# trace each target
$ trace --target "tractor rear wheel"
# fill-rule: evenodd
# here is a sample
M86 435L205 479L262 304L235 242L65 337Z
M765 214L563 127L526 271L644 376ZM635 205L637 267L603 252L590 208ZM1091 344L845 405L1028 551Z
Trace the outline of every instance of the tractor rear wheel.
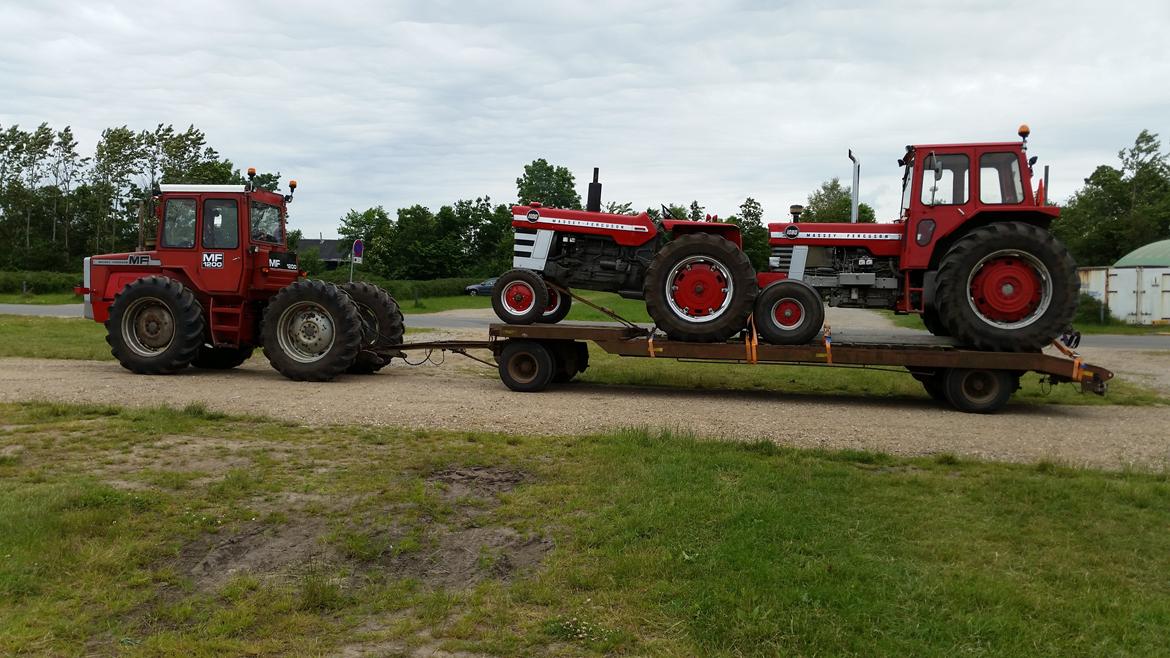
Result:
M362 322L356 305L349 295L333 284L318 280L302 280L285 287L272 298L265 309L262 332L264 353L274 368L290 379L301 381L327 381L346 371L354 362L362 344Z
M655 322L673 340L708 342L724 341L744 328L753 307L758 288L753 268L745 253L733 243L719 236L706 233L694 233L679 237L666 244L656 255L646 273L644 292L648 313Z
M932 306L928 306L923 309L921 316L921 320L925 328L933 335L943 337L951 336L942 323L937 310Z
M807 344L815 338L824 325L825 313L823 301L815 289L802 281L794 280L782 280L767 287L757 298L755 303L754 320L759 333L769 343L780 345L792 345Z
M132 281L118 293L110 308L110 315L105 324L108 343L114 356L124 368L138 374L171 374L186 368L196 357L203 343L204 323L202 308L192 292L179 282L164 276L149 276Z
M1069 326L1075 313L1079 283L1074 262L1064 245L1043 228L1022 222L997 222L973 230L955 243L943 258L938 274L935 300L942 326L962 343L979 349L995 351L1036 351L1047 345Z
M391 348L402 344L405 331L403 315L397 302L388 292L377 286L363 282L350 282L340 286L353 300L360 315L362 327L362 341L361 348L354 362L346 371L352 374L372 374L390 363Z
M539 321L548 308L549 302L549 289L540 275L530 270L520 269L512 269L500 277L492 288L492 306L498 317L506 323L524 325Z
M235 368L242 364L252 356L254 348L250 346L233 348L229 347L214 347L210 345L204 344L190 364L194 367L204 369L224 370Z
M546 324L554 324L558 323L565 318L571 309L572 297L550 286L546 286L548 295L548 302L544 312L536 322Z

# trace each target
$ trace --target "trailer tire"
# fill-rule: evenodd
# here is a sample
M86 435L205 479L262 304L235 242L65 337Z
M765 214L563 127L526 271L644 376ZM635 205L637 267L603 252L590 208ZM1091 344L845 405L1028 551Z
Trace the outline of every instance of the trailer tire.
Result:
M540 275L530 270L520 269L512 269L500 277L492 288L492 306L497 316L503 321L509 324L526 325L540 320L548 306L548 288Z
M215 347L204 343L191 363L192 366L200 369L223 370L231 369L240 366L253 355L254 350L253 346L239 347Z
M940 322L961 343L978 349L994 351L1037 351L1048 344L1070 325L1077 306L1079 284L1074 261L1064 245L1045 229L1025 222L997 222L975 229L957 241L943 258L937 278L936 299Z
M796 280L782 280L769 286L760 293L755 302L754 321L760 335L769 343L779 345L795 345L806 344L813 340L822 329L825 317L824 304L818 292L806 283Z
M353 299L358 311L362 327L362 339L361 348L353 363L345 372L352 374L373 374L390 363L390 348L402 344L405 331L403 315L397 302L387 291L377 286L363 282L349 282L340 287Z
M282 289L272 298L265 309L262 332L264 353L273 367L289 379L300 381L328 381L343 373L354 363L362 343L362 322L356 305L348 294L333 284L318 280L300 280Z
M553 344L552 350L555 361L555 371L552 379L552 383L567 383L571 381L588 367L588 348L585 343L576 341L560 341Z
M751 313L758 289L754 270L745 253L733 243L720 236L708 233L694 233L680 236L667 243L657 254L647 269L643 291L648 313L655 322L673 340L704 342L723 342L744 328Z
M527 340L508 340L497 358L501 380L509 389L519 392L536 392L544 390L553 379L555 372L555 360L551 351L543 343Z
M931 399L937 402L950 403L945 394L944 379L940 369L932 369L930 370L910 370L912 375L923 387L925 391Z
M951 368L944 371L941 376L946 399L958 410L970 413L994 413L1005 405L1018 386L1018 375L1006 370Z
M105 325L112 354L124 368L138 374L171 374L188 367L198 354L203 343L205 324L202 308L193 293L180 282L165 276L149 276L130 282L115 296Z
M572 301L572 297L546 284L548 297L548 303L544 312L536 322L546 324L554 324L558 323L566 317L571 309Z

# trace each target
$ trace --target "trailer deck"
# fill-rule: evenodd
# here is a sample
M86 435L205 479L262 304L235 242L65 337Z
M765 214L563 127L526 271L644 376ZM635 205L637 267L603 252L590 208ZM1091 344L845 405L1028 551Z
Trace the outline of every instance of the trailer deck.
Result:
M1057 354L1038 352L989 352L964 349L934 336L846 333L836 337L827 329L813 343L798 345L774 345L761 342L749 331L740 339L717 343L674 342L646 327L628 323L623 325L579 323L518 325L491 323L488 341L436 341L404 344L399 350L446 350L464 354L469 349L488 349L496 356L502 381L513 390L525 392L542 391L551 384L566 382L588 367L588 341L606 352L626 357L748 364L781 364L831 367L898 368L917 379L931 396L962 411L986 413L1000 409L1019 386L1019 377L1027 372L1041 373L1052 383L1078 383L1083 391L1104 395L1113 373L1102 367L1084 363L1080 356L1060 343L1054 343Z

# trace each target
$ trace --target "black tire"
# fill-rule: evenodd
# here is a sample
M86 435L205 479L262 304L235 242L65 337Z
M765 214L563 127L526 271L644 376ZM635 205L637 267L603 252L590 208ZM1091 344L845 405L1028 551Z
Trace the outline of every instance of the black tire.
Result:
M333 284L318 280L300 280L284 288L272 298L265 309L262 332L264 353L273 367L288 378L298 381L328 381L347 370L356 358L362 344L362 322L356 305L347 293Z
M204 369L222 370L231 369L239 366L249 359L253 354L254 348L250 346L233 348L227 347L214 347L210 345L204 344L190 364L194 367Z
M551 351L544 345L539 342L526 340L508 340L497 357L499 372L502 381L509 389L519 392L536 392L544 390L553 379L555 372L555 360Z
M404 317L396 300L385 290L377 286L363 282L350 282L340 286L353 300L358 310L362 325L362 341L361 348L353 363L346 371L351 374L372 374L390 363L394 346L401 345L405 334Z
M673 340L704 342L724 341L743 329L752 310L758 289L754 271L747 255L733 243L719 236L706 233L682 235L666 244L656 255L646 273L644 292L648 313L655 322ZM680 287L680 282L696 264L703 268L690 287ZM719 302L719 309L711 306L690 311L691 306Z
M548 303L545 310L537 321L538 323L547 324L554 324L558 323L566 317L571 309L572 301L572 297L546 285L548 297Z
M539 320L548 306L548 289L540 275L530 270L514 269L500 276L492 290L492 306L498 317L505 323L523 325L530 324Z
M935 300L942 326L962 344L988 351L1036 351L1047 345L1069 326L1075 313L1079 283L1074 261L1064 246L1045 229L1022 222L998 222L974 230L957 241L943 259L938 273Z
M949 338L950 334L942 323L937 310L931 306L926 306L921 315L921 319L924 326L932 335Z
M164 276L150 276L138 279L128 284L115 296L105 325L112 354L124 368L138 374L172 374L189 366L203 345L205 324L202 308L193 293L178 281Z
M970 413L994 413L1005 405L1018 386L1018 376L1014 373L1003 370L987 370L954 368L945 370L941 376L946 399L958 410Z
M911 373L914 378L921 383L926 392L930 398L938 402L949 403L945 393L943 373L942 369L935 369L933 370L926 369L922 370L912 370Z
M580 373L585 371L588 367L588 348L586 343L574 341L560 341L552 344L552 351L555 361L552 383L566 383L572 381Z
M782 280L767 287L757 296L754 306L754 321L760 335L769 343L780 345L793 345L806 344L813 340L823 328L825 316L824 304L818 292L806 283L796 280Z

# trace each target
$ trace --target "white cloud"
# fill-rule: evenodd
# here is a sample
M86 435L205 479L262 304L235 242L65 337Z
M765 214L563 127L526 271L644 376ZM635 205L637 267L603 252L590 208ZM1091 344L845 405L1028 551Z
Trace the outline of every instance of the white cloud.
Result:
M848 147L863 159L862 197L885 218L897 212L899 174L893 163L907 143L1010 140L1021 120L1033 125L1033 153L1052 166L1054 192L1063 197L1146 127L1170 137L1170 60L1162 44L1170 10L1163 2L1128 2L1121 8L1099 3L916 2L785 3L759 2L516 2L203 2L8 3L0 7L0 123L72 125L88 148L104 127L195 124L235 164L279 171L302 182L293 217L308 232L331 234L348 208L440 204L485 194L509 202L520 167L538 156L574 169L583 186L592 166L602 167L606 198L647 206L694 199L726 217L750 194L776 219L829 176L849 177Z

